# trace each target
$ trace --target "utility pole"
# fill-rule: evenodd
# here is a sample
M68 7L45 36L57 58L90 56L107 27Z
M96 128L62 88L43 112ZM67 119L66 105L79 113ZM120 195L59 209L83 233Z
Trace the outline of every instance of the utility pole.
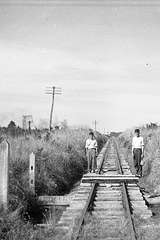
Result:
M28 124L29 124L28 128L29 132L30 135L31 133L31 121L29 121Z
M54 86L52 87L50 87L46 88L46 94L52 95L52 99L51 108L50 115L49 126L50 132L52 128L53 111L54 104L55 94L60 94L58 95L62 94L61 89L62 88L58 88Z
M97 131L97 121L95 119L94 123L95 127L95 131Z

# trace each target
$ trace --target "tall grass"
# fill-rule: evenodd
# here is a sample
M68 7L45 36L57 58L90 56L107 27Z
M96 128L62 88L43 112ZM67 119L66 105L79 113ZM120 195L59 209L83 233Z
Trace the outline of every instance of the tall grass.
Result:
M119 222L117 227L110 219L110 222L102 224L102 223L97 217L92 215L93 214L88 213L88 215L86 215L84 225L79 239L81 240L85 240L104 239L112 239L110 238L116 239L131 240L130 233L129 229L128 231L129 226L128 221L124 218L122 217ZM107 223L107 228L106 226Z
M32 224L36 221L35 216L40 219L42 217L44 209L40 209L40 204L37 199L37 196L42 195L62 195L70 191L75 183L80 180L87 167L85 152L85 141L88 136L89 129L80 129L74 130L69 128L65 130L60 130L53 133L47 139L44 133L38 138L31 136L27 137L20 137L14 138L8 137L11 153L10 152L9 173L9 210L7 214L1 213L0 232L0 239L9 240L26 239L46 239L45 236L49 239L50 233L53 240L54 231L44 231L35 230ZM29 155L33 152L36 157L36 196L31 194L29 188ZM106 140L101 134L97 133L96 134L97 141L100 149ZM13 211L17 212L17 214L12 214Z
M50 139L46 142L44 138L40 139L36 139L32 137L26 139L23 137L13 139L9 139L11 147L10 169L9 180L9 186L10 200L13 208L13 202L19 201L18 196L21 200L23 195L28 189L29 185L28 176L29 170L29 156L31 152L34 152L36 156L36 191L37 195L55 195L67 193L71 188L76 181L81 178L86 166L86 162L84 150L84 140L88 132L83 130L79 131L68 130L66 131L61 131L51 135Z

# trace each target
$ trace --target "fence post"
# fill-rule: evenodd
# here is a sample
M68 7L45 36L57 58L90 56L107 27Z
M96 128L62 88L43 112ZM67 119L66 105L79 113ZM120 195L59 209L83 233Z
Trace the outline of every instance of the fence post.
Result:
M33 152L30 154L29 161L29 187L31 191L35 194L35 155Z
M5 140L3 140L0 144L0 207L4 209L5 210L7 210L8 202L8 171L9 153L9 143Z

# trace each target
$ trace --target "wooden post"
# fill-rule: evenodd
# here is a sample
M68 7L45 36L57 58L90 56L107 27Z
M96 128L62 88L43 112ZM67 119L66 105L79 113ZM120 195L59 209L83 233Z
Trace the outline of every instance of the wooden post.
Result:
M31 133L31 121L29 121L28 124L29 124L28 128L29 132L30 135Z
M0 207L4 209L5 210L7 210L8 200L8 171L9 153L9 143L5 140L3 140L0 144Z
M53 87L52 98L52 102L50 116L50 121L49 128L51 132L52 129L52 121L53 113L54 101L55 91L55 87Z
M97 130L97 121L95 119L95 133Z
M49 126L50 132L52 129L52 120L53 114L54 100L55 94L61 94L61 88L58 88L54 86L52 87L50 87L46 89L46 94L52 95L52 101L50 115L50 119Z
M30 154L29 165L29 187L31 191L35 194L35 155L33 152Z

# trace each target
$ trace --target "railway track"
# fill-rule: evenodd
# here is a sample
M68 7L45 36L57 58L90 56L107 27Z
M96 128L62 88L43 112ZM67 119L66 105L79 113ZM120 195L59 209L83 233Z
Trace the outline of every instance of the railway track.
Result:
M126 221L129 234L129 238L125 239L137 240L138 238L134 222L133 214L136 214L142 218L150 218L152 214L145 204L143 197L136 183L127 183L123 181L115 183L100 183L96 182L90 183L84 183L83 178L81 183L75 196L70 205L63 214L60 220L57 225L56 229L61 235L61 239L70 240L75 240L79 239L81 231L82 230L86 214L89 211L99 224L99 226L103 226L103 230L100 230L97 237L94 235L94 239L100 240L104 239L109 240L121 240L120 233L122 230L122 223ZM98 172L99 176L108 176L109 178L113 176L120 176L124 175L133 176L131 172L128 164L125 160L123 154L119 150L116 142L114 139L110 139L106 144L102 150L97 158L98 166ZM88 174L90 178L94 178L95 174Z

